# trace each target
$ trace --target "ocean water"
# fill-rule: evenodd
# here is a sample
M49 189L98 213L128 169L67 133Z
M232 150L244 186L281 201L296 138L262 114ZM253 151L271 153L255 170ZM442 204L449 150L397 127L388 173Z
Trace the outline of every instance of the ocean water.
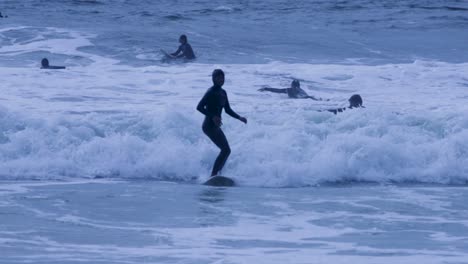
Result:
M0 11L6 18L0 18L0 241L1 263L350 263L468 263L467 183L468 178L468 3L464 1L378 1L366 0L344 1L185 1L1 0ZM222 173L235 179L240 187L229 189L210 188L200 185L208 176L218 151L200 130L203 116L194 109L211 83L211 71L221 67L226 73L226 88L233 110L248 118L247 126L224 114L223 127L233 151ZM190 63L163 63L160 50L175 51L179 35L186 33L198 59ZM293 79L300 79L303 90L330 101L292 100L283 95L257 92L262 86L287 87ZM348 97L357 93L363 97L365 107L334 115L322 110L346 106ZM48 57L52 65L67 65L67 70L39 70L41 58Z
M1 263L212 263L434 263L466 263L468 256L468 212L466 202L468 190L460 187L356 186L317 188L287 188L268 190L246 187L225 189L194 185L161 182L113 181L94 180L67 182L3 182L0 192L0 249L2 253Z

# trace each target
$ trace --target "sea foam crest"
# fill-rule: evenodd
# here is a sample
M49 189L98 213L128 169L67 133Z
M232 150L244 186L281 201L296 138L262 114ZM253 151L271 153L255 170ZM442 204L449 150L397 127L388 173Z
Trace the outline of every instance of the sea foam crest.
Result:
M405 115L397 113L361 109L336 116L323 112L304 112L300 111L265 121L274 115L252 118L247 128L233 122L226 124L225 131L231 142L232 153L224 172L245 185L266 186L299 186L338 182L409 182L450 184L465 183L468 179L468 117L454 113L445 113L430 117L420 114ZM216 149L201 132L198 118L190 114L170 111L154 114L104 116L97 114L63 118L59 117L45 120L26 118L2 108L0 115L1 130L0 159L0 174L3 179L45 179L94 177L147 178L162 180L192 181L194 177L205 178L217 153Z

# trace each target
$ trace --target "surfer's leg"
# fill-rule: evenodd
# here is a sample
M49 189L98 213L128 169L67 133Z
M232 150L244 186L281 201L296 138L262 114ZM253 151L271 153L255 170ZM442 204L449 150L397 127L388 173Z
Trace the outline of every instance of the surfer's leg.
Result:
M215 135L216 141L213 141L221 150L216 160L215 161L214 166L212 172L212 176L214 176L218 174L222 169L224 167L225 163L231 152L231 150L228 142L223 132L219 127L215 132Z
M219 147L221 151L215 161L213 167L211 176L214 176L218 174L218 173L223 167L227 159L231 152L231 150L228 142L223 132L220 128L212 127L205 125L204 124L203 129L204 133L208 136L215 145Z

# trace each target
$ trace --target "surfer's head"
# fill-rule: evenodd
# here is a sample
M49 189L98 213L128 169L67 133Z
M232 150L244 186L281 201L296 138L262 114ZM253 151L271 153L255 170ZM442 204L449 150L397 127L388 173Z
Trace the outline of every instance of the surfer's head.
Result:
M215 69L212 74L212 80L214 85L218 86L222 86L224 84L225 78L224 72L220 69Z
M181 35L179 38L179 43L183 44L187 43L187 36L185 35Z
M300 84L299 80L293 80L291 84L291 88L300 88Z
M359 94L355 94L351 96L348 101L349 101L350 105L349 107L351 108L358 107L362 107L363 101L360 95Z
M43 68L45 68L49 67L49 62L47 58L43 58L41 61L41 64Z

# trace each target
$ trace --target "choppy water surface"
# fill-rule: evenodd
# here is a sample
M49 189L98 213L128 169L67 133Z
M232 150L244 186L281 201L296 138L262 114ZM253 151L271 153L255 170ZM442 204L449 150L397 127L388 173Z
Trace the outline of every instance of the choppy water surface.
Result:
M0 10L10 18L1 20L2 25L15 24L44 27L63 27L95 34L94 45L84 49L117 58L127 64L146 65L159 56L159 49L176 49L178 35L187 33L202 63L261 63L277 60L292 62L338 62L358 60L369 63L406 62L421 58L465 63L468 59L466 48L468 40L468 4L464 1L455 0L443 1L384 1L364 0L342 1L247 1L243 0L229 1L152 1L148 0L90 1L69 0L65 1L15 0L5 0L0 3ZM16 41L31 34L30 30L24 30L14 36Z
M344 188L335 187L264 190L253 188L237 188L227 189L155 182L103 182L95 181L69 184L57 183L2 183L0 191L1 204L0 249L2 253L1 263L176 263L324 263L350 263L465 263L468 256L467 188L351 186Z

